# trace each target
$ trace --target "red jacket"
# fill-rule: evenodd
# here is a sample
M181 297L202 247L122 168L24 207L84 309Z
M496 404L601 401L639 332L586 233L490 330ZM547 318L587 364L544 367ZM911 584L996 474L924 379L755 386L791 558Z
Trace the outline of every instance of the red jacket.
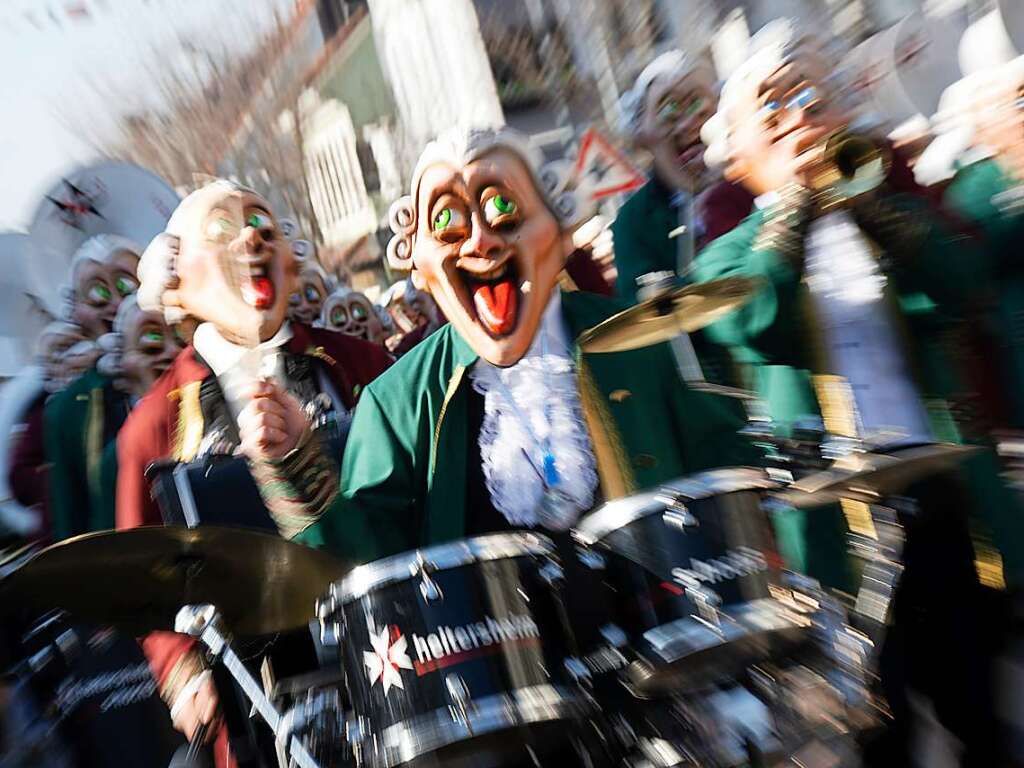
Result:
M186 385L203 381L214 374L197 356L191 344L181 352L173 363L132 411L117 436L118 473L117 478L116 523L118 529L162 524L161 515L151 495L143 473L152 462L172 455L178 421L179 394ZM326 362L336 390L347 408L354 408L361 390L389 366L393 360L382 347L350 336L292 323L293 336L286 347L290 353L315 355ZM142 644L157 682L161 687L177 662L194 643L189 637L168 632L155 632L144 638Z

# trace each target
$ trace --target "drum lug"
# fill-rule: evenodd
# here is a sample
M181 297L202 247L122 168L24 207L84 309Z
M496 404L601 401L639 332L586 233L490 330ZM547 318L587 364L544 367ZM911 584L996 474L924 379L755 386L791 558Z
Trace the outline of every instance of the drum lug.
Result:
M456 673L451 673L445 677L446 688L450 699L462 722L468 722L468 709L470 705L471 696L468 687L462 677Z
M575 683L590 687L592 674L584 662L580 659L576 657L567 657L564 661L564 666L570 677Z
M561 566L552 560L550 560L538 570L542 579L550 586L556 587L562 584L564 580L564 572Z
M432 578L424 571L421 575L420 593L426 602L432 602L443 599L443 594L440 588Z
M604 570L606 566L606 560L601 554L594 550L581 547L577 547L577 558L580 563L591 570Z
M337 599L333 593L325 599L318 599L316 603L316 616L322 620L326 619L336 612L337 608Z
M685 529L699 526L699 521L678 498L665 496L659 496L658 501L666 504L667 508L662 515L663 522L668 526L685 532Z
M443 599L443 592L433 579L429 575L431 571L435 569L434 565L426 561L422 554L418 554L416 562L411 566L410 571L413 577L419 575L421 580L420 588L420 592L424 600L428 603Z
M342 629L340 623L320 620L320 638L322 645L330 647L336 647L340 645L342 634Z

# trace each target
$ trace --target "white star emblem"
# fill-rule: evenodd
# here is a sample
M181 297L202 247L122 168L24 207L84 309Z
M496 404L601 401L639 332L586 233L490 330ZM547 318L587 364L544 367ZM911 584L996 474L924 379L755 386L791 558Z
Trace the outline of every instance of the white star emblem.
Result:
M364 662L367 668L372 687L380 677L386 695L392 685L404 690L404 685L398 669L413 669L412 661L406 652L407 642L404 636L399 633L392 644L390 637L390 629L386 624L381 630L379 635L371 630L370 635L373 652L364 652Z

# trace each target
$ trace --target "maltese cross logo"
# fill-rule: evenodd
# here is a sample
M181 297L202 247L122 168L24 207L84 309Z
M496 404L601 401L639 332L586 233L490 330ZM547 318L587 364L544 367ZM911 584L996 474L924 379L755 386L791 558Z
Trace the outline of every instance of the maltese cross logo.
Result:
M367 669L371 687L380 679L386 696L392 685L404 691L404 685L398 669L413 669L412 661L406 652L407 640L396 628L385 625L377 635L371 628L370 635L373 652L364 651L364 663Z

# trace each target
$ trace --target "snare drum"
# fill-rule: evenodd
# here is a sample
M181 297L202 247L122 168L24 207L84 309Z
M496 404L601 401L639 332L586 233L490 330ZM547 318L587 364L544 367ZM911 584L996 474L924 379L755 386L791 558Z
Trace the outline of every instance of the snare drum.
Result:
M539 751L563 744L573 735L567 726L587 713L586 701L565 670L571 643L560 600L561 573L551 540L527 532L481 536L404 554L361 566L333 586L317 607L323 632L338 637L353 715L347 730L359 763L381 768L421 761L452 765L496 765L528 748Z
M754 468L725 468L679 479L656 490L609 502L583 519L572 533L581 547L581 559L597 572L604 585L614 627L625 640L632 658L623 675L631 690L644 696L667 693L734 677L748 664L804 638L811 621L797 601L780 602L781 563L775 549L770 522L761 505L763 492L778 485L762 471Z

